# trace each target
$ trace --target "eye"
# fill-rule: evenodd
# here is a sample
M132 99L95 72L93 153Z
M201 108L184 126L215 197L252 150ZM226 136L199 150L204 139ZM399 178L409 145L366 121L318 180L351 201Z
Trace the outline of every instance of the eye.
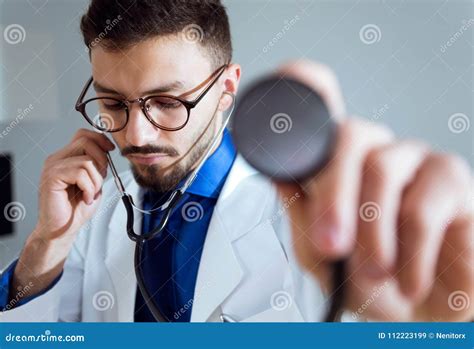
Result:
M152 108L157 108L163 110L180 108L183 104L181 102L175 99L166 97L154 97L149 100L146 106L148 111Z
M120 110L124 108L125 107L124 103L118 101L112 100L103 100L102 103L104 107L110 110Z

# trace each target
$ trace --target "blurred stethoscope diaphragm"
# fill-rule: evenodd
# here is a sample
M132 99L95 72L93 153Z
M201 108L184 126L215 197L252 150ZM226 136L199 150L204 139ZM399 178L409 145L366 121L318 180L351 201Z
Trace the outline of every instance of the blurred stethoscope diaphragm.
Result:
M290 78L274 75L259 80L251 85L238 99L232 122L232 132L234 141L238 150L246 160L250 164L260 172L277 181L285 181L298 182L308 178L321 169L328 160L335 139L336 123L331 117L323 100L314 90L302 83Z
M250 85L238 99L232 121L232 134L237 150L251 166L274 181L295 183L303 188L306 181L316 175L330 160L336 139L337 123L331 116L321 96L310 87L294 79L274 74L260 79ZM332 289L329 296L330 302L324 321L330 322L339 321L341 316L344 302L345 260L338 260L333 263L332 282Z

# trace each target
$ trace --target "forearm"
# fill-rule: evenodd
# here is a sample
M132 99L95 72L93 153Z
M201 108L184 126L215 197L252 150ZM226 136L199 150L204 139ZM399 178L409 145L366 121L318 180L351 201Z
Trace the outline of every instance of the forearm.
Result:
M27 240L16 266L13 277L10 290L10 299L15 298L19 300L42 292L60 275L63 269L65 261L73 241L56 239L52 241L40 239L33 233Z

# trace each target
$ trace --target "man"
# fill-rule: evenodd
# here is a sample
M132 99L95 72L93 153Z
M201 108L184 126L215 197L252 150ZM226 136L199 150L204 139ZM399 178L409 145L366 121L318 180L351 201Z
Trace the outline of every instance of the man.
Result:
M77 105L87 104L82 111L89 122L106 134L80 129L68 145L47 158L41 178L38 220L19 257L2 275L1 321L155 321L149 303L153 302L168 321L322 321L330 292L330 263L341 258L348 258L345 310L355 319L403 321L468 321L472 316L474 250L472 236L472 206L466 205L471 187L471 173L465 162L457 156L434 153L427 145L417 141L396 140L388 129L353 118L344 120L344 104L335 78L328 68L312 62L298 62L282 66L278 73L303 81L322 96L339 125L336 145L328 166L305 183L277 185L254 171L237 155L228 131L221 137L217 133L231 102L225 93L237 94L242 67L231 62L232 49L227 15L220 1L121 1L93 0L80 25L86 45L90 48L93 79ZM138 291L133 266L134 243L126 236L127 215L112 181L103 184L108 171L106 153L116 148L130 161L131 171L120 174L126 190L140 207L149 210L161 205L177 185L195 168L216 135L221 139L179 204L175 208L163 233L145 243L141 265L150 298ZM162 217L158 210L142 214L135 210L135 231L144 234L156 228ZM376 209L376 220L366 216L367 203ZM455 306L453 298L466 297L467 306ZM99 100L85 97L92 88ZM199 101L187 109L183 101ZM106 137L108 130L114 142Z

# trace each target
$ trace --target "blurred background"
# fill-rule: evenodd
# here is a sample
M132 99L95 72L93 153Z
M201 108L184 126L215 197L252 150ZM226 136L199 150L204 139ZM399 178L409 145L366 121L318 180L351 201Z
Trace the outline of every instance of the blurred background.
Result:
M429 142L438 150L461 153L473 165L473 130L470 124L473 117L473 93L474 3L470 0L378 0L301 1L281 0L225 0L233 34L234 61L243 66L242 85L243 89L256 77L290 59L307 58L328 64L338 75L350 114L389 125L401 138L419 137ZM83 85L90 75L89 59L79 31L79 21L89 2L84 0L0 0L0 270L17 256L26 238L34 227L37 217L38 182L43 162L48 155L67 144L77 128L89 127L73 107ZM127 169L126 163L119 160L119 169Z

